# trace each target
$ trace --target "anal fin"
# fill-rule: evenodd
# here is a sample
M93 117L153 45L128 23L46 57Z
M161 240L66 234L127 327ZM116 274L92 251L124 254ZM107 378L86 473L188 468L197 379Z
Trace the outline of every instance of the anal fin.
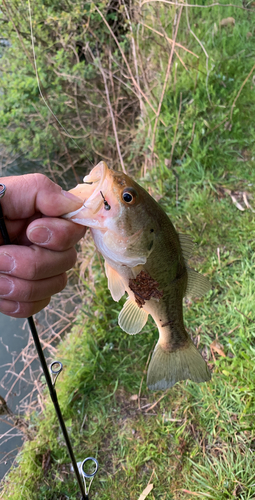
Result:
M139 307L132 299L128 298L121 311L118 318L118 323L120 327L124 331L129 334L134 334L139 333L146 323L148 318L148 313L144 309Z

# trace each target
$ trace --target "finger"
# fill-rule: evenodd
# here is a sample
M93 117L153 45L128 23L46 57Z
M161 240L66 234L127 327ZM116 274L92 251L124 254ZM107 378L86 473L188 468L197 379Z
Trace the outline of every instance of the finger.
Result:
M6 192L2 202L4 214L9 220L15 220L26 219L34 215L34 213L39 212L48 216L58 217L70 211L77 210L81 205L81 200L70 193L62 190L59 186L42 174L29 174L21 176L11 176L0 179L6 186Z
M86 230L83 226L75 224L69 221L63 219L49 218L41 218L33 221L27 228L27 237L31 242L45 247L52 250L59 251L63 251L68 249L75 245L84 235Z
M16 318L26 318L31 316L37 313L49 304L51 296L49 298L39 301L28 303L17 302L1 299L0 300L0 312L8 316Z
M27 224L27 220L21 220L19 221L17 220L9 222L4 217L7 230L9 238L12 244L18 243L23 244L30 244L29 240L28 242L26 235L25 238L20 237L21 235L25 234ZM6 244L1 233L0 238L0 246L4 244Z
M4 299L9 301L26 302L34 302L46 299L55 294L59 292L65 288L67 281L67 276L65 272L59 275L52 278L45 279L38 281L29 281L21 279L0 274L0 299Z
M74 247L62 252L55 252L32 244L30 247L22 247L14 245L0 246L0 273L7 274L22 279L35 281L52 277L67 271L75 265L77 255Z

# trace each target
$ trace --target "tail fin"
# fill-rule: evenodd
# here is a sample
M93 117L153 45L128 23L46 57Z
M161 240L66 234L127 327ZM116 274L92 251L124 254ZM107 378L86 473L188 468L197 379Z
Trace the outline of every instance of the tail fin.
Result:
M186 348L172 352L168 352L162 349L161 345L158 343L155 348L148 370L147 377L147 385L150 390L165 390L173 386L176 382L187 379L191 379L193 381L198 383L210 380L211 376L209 369L207 365L191 340L189 340Z

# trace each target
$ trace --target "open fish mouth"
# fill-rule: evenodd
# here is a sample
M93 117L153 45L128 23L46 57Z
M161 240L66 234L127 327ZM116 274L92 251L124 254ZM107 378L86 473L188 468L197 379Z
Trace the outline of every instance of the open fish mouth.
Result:
M77 210L61 216L66 219L70 219L79 224L91 227L100 227L100 222L95 218L99 211L103 207L104 201L104 196L101 194L106 192L109 187L109 182L107 179L107 173L109 169L104 161L102 161L93 168L89 175L85 176L83 180L83 184L79 184L74 188L68 191L82 200L83 205Z

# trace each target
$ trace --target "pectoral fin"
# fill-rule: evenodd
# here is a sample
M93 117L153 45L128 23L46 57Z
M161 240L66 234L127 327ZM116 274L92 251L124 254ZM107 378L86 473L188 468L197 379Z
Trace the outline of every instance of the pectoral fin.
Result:
M122 330L129 334L134 334L139 333L146 323L148 318L148 313L141 308L137 307L139 306L132 299L128 298L121 311L118 318L118 323Z
M139 243L143 230L141 229L136 233L129 237L124 237L119 234L115 232L110 230L106 231L103 237L103 250L104 256L108 256L112 260L113 260L119 264L125 265L129 267L134 267L138 265L142 265L146 263L147 257L147 252L137 252L136 247Z
M209 281L206 277L192 269L187 267L188 277L188 281L185 296L190 297L201 297L211 289L211 285Z
M113 300L114 300L118 302L125 292L125 286L121 277L116 270L114 270L105 260L105 269L106 275L108 279L108 287L112 296Z

